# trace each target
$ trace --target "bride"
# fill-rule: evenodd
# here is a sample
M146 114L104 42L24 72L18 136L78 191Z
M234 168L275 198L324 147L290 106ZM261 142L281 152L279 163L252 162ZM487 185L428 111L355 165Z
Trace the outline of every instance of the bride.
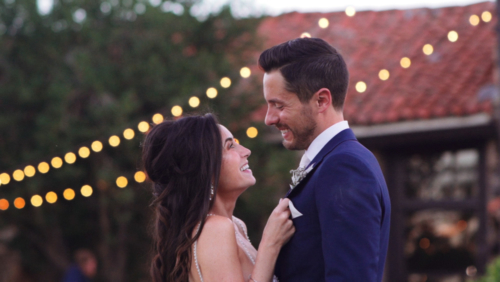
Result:
M179 281L202 282L219 281L237 282L241 281L258 282L267 282L275 280L273 276L274 266L281 247L288 241L295 231L292 222L289 218L288 199L284 199L279 203L270 216L264 230L258 251L252 245L248 237L245 223L232 215L238 197L250 186L256 183L247 159L250 155L251 151L237 143L228 129L218 123L212 114L201 116L184 117L176 121L166 121L157 125L148 133L143 146L143 160L145 169L153 184L154 200L152 204L156 213L154 230L155 252L151 267L151 274L154 282L175 282Z

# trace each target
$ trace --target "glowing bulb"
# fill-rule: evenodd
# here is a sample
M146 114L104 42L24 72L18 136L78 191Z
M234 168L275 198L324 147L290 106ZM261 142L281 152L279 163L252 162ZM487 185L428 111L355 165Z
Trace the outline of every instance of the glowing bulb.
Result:
M14 205L17 209L21 209L25 207L25 203L26 204L24 199L20 197L19 197L14 200Z
M490 22L492 18L492 14L488 11L484 11L481 15L482 20L485 22Z
M194 96L190 98L188 102L191 107L194 108L198 107L200 104L200 99L197 97Z
M35 167L34 167L30 165L29 165L24 168L24 174L28 177L33 177L35 175L36 171Z
M390 75L389 71L385 69L383 69L379 71L379 78L384 81L388 79L389 79Z
M423 47L423 53L426 55L430 55L432 54L434 50L433 51L433 46L430 44L425 44Z
M121 188L125 188L128 184L128 182L127 178L126 178L122 176L121 176L116 179L116 185Z
M163 115L162 115L158 113L154 115L153 114L152 120L155 124L159 124L159 123L163 122L164 118Z
M102 142L98 141L94 141L91 145L92 150L95 152L99 152L103 149L103 145Z
M476 26L480 23L480 19L479 16L475 15L471 15L469 19L469 21L472 26Z
M175 106L173 106L171 112L174 117L177 117L182 115L183 111L181 107L177 105Z
M56 193L51 191L52 192L48 192L45 197L46 201L51 204L55 203L57 201L58 197Z
M15 170L12 175L13 179L17 181L21 181L23 180L25 176L23 171L19 169L17 170Z
M354 16L356 13L356 11L354 7L350 6L351 7L347 7L345 11L346 15L350 17Z
M5 185L9 183L11 178L10 178L9 174L5 173L1 173L3 174L0 174L0 181L2 185Z
M457 32L452 30L452 32L451 30L448 34L448 38L450 42L456 42L458 40L458 36L459 37Z
M231 80L227 77L223 77L220 81L220 83L223 88L227 88L230 87L231 83Z
M241 77L246 78L250 77L251 73L251 72L250 68L246 67L244 67L240 69L240 73Z
M50 167L48 163L46 162L41 162L38 166L38 171L43 174L47 173L50 169Z
M52 168L53 167L57 169L60 168L63 164L63 162L61 158L59 157L54 157L51 161Z
M301 34L300 37L301 38L311 38L312 37L310 33L306 32L305 32Z
M83 187L82 185L81 192L82 196L87 197L91 196L93 192L93 190L91 186L89 185L84 185Z
M329 22L328 19L324 18L321 18L318 22L319 27L323 29L327 28L329 26Z
M76 160L76 155L74 153L70 152L68 152L64 157L65 161L69 164L73 164Z
M110 137L108 141L111 146L113 147L117 147L120 143L120 138L118 136L114 135Z
M150 127L148 123L144 121L143 121L138 124L138 128L140 132L144 132L143 133L148 131Z
M367 86L365 82L361 81L360 81L356 83L355 87L358 92L361 93L365 92L367 90Z
M411 60L407 57L403 57L400 61L400 65L404 68L409 68L411 65Z
M68 188L64 190L63 195L64 198L69 201L74 199L75 197L75 191L73 189L69 188Z
M146 175L145 173L141 171L137 171L134 176L134 178L136 182L141 183L145 181L146 179Z
M89 157L90 153L90 149L89 148L84 146L79 149L78 153L81 158L85 158Z
M218 92L216 91L218 90L213 87L211 87L207 89L206 94L208 98L213 99L216 97L217 97Z
M254 138L258 135L258 131L257 128L253 127L249 127L246 132L246 133L249 138Z
M9 202L5 199L0 199L0 210L7 210L9 206Z
M134 138L135 134L135 132L130 128L124 130L123 135L125 139L130 140Z
M42 205L43 203L43 198L39 195L35 195L31 197L31 203L34 207L38 207Z

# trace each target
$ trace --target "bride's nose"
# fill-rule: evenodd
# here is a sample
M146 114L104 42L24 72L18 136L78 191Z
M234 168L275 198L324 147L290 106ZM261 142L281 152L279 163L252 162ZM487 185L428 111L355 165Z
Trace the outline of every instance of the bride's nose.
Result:
M246 158L248 158L251 154L251 150L243 146L241 146L242 150L242 156Z

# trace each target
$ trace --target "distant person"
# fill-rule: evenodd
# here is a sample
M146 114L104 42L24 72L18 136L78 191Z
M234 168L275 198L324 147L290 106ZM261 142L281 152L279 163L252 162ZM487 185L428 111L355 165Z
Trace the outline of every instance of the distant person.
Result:
M154 239L156 248L151 267L151 274L153 282L249 282L272 282L274 267L281 246L291 237L294 231L288 208L288 199L281 201L268 219L259 247L257 251L249 240L245 223L232 215L237 199L245 190L256 183L248 162L251 151L239 144L227 128L219 124L212 114L201 116L184 117L175 121L165 121L152 128L145 138L143 150L143 159L146 172L153 183L154 206L156 213Z
M265 98L268 106L265 123L280 130L284 147L290 150L305 150L298 169L292 171L292 186L286 197L290 199L290 207L296 232L287 244L283 246L277 260L275 274L281 282L327 281L380 282L382 279L389 238L391 206L387 187L382 172L374 155L359 143L343 116L343 108L348 86L349 74L343 58L332 46L318 38L299 38L275 46L263 52L259 59L259 65L265 72L263 81Z
M96 276L97 270L97 260L94 254L90 250L84 249L80 249L76 251L74 256L75 260L75 264L70 267L66 272L63 282L90 282L92 278Z

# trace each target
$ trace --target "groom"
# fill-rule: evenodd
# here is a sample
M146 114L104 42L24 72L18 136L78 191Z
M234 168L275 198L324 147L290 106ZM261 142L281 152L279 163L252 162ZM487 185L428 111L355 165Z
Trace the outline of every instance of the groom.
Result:
M265 122L269 127L273 125L281 131L284 146L290 150L305 150L298 170L294 171L292 188L287 195L292 203L290 207L296 232L287 244L282 248L276 266L275 273L280 282L301 281L311 281L381 282L388 245L391 207L387 187L379 165L373 154L359 143L343 117L343 108L348 85L349 74L342 56L326 42L317 38L304 38L289 41L273 47L263 52L259 59L259 65L264 71L264 94L268 107Z

